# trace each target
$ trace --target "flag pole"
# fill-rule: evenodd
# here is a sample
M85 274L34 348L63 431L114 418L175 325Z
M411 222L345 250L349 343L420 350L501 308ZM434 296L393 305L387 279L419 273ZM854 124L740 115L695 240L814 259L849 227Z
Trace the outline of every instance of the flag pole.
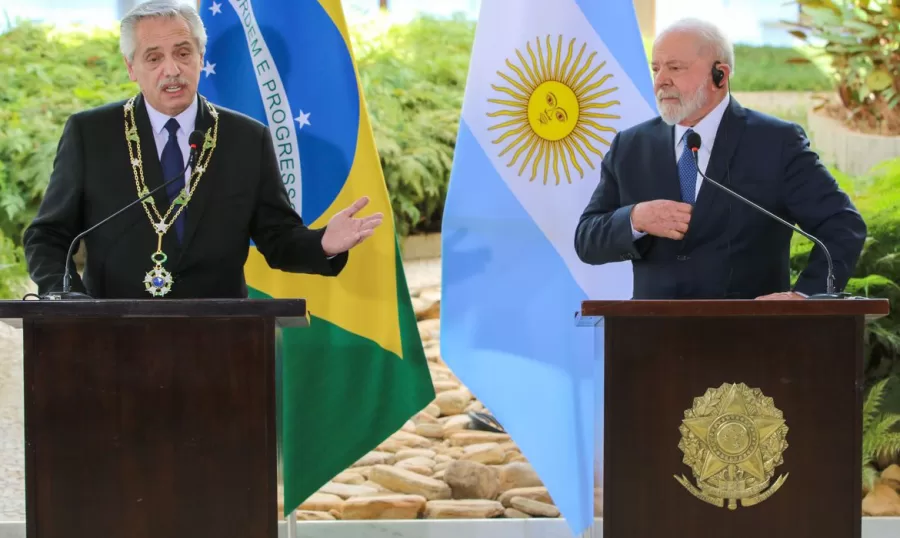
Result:
M287 538L297 538L296 521L296 511L292 510L288 515L287 522Z

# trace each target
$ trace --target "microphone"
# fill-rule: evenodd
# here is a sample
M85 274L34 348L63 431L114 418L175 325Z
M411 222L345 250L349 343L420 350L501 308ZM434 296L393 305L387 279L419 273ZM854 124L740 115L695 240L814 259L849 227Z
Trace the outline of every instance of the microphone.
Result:
M122 208L79 234L72 240L67 253L61 293L50 293L40 298L52 300L79 299L92 299L89 295L83 293L71 291L71 278L70 263L75 245L85 236L133 206L144 201L158 191L166 187L183 176L187 169L195 164L201 147L204 141L204 133L199 130L194 130L189 137L190 152L184 169L177 175Z
M753 202L706 176L700 169L698 151L701 145L701 138L699 134L692 131L687 137L687 143L693 155L698 171L703 179L722 190L802 235L821 247L826 257L828 270L825 293L810 295L807 299L839 299L849 297L850 294L843 292L834 292L834 272L832 259L829 251L822 241Z

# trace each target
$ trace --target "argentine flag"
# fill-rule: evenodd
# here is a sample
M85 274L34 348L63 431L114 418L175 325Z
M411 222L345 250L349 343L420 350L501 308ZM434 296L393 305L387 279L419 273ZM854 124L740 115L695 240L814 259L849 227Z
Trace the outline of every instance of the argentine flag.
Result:
M442 267L441 348L444 361L497 418L530 461L575 535L591 527L594 515L594 487L601 488L602 442L603 363L594 361L594 330L576 327L574 316L585 299L630 299L633 290L630 262L594 267L580 262L573 247L576 224L600 179L601 161L617 132L656 116L650 73L631 0L491 0L482 3L471 60L453 166L442 222Z

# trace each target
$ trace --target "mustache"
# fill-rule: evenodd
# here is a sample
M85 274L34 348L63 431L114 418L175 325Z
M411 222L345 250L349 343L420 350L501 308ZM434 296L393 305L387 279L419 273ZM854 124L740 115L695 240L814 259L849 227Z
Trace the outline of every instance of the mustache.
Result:
M180 76L174 77L168 77L157 84L157 89L162 90L171 85L176 85L187 86L188 82L185 78Z
M659 90L656 94L656 98L660 100L667 98L674 98L681 99L681 93L676 91L671 91Z

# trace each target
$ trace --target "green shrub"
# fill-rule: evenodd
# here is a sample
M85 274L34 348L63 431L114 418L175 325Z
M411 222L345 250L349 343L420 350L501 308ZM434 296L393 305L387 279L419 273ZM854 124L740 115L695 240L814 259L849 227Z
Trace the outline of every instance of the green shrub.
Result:
M21 299L27 293L28 283L27 271L23 249L10 238L0 233L0 300L14 300Z
M831 170L839 184L850 196L867 223L868 237L854 274L844 290L856 296L885 298L890 300L890 315L867 324L865 333L864 380L865 387L874 387L888 378L900 379L900 198L900 158L877 165L868 176L852 178L838 171ZM792 246L791 263L794 276L805 266L812 244L801 236L795 234ZM900 391L895 391L882 404L887 413L900 413Z
M732 90L737 92L754 91L830 91L833 86L829 75L830 71L826 62L796 64L791 62L796 57L813 58L809 49L794 49L786 47L735 45L735 75L732 81Z
M354 45L362 84L372 120L375 137L400 234L404 235L416 231L438 231L451 168L475 27L464 19L441 20L430 18L420 18L408 24L394 26L379 35L355 40Z
M785 91L830 91L833 87L829 60L816 55L816 51L811 46L796 48L779 46L736 44L734 48L735 56L735 74L732 80L732 91L741 92ZM643 38L643 45L649 61L652 56L653 39Z
M888 387L900 384L900 377L890 376L877 381L869 390L863 404L862 443L863 486L864 491L872 490L881 471L900 455L900 432L897 428L900 424L900 412L885 409L885 401L891 392Z
M58 33L47 28L23 22L8 33L0 35L0 113L0 195L0 232L19 243L25 226L30 222L41 200L48 181L62 127L69 115L80 110L123 98L136 92L136 86L130 81L118 50L118 36L108 31L98 30Z
M864 387L867 392L863 413L863 488L867 491L871 489L880 471L893 462L900 462L900 390L896 390L900 383L900 282L900 158L877 165L868 176L852 178L838 171L831 170L839 184L849 195L866 221L868 228L868 236L854 274L844 290L858 296L889 299L890 303L890 315L867 323L864 335ZM806 264L813 244L796 233L793 238L791 262L794 279Z

